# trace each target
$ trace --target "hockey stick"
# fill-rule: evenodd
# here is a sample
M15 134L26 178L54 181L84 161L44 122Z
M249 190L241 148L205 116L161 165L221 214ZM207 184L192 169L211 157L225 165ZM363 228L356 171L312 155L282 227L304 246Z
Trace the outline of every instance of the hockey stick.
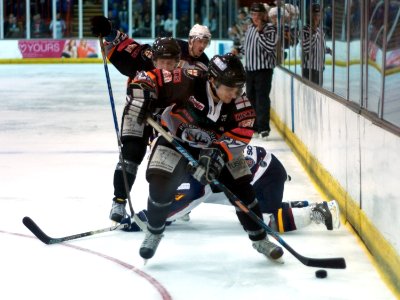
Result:
M147 231L147 227L145 223L136 215L133 209L132 203L130 195L130 191L128 187L127 173L122 153L122 143L120 137L120 133L117 118L114 99L111 84L106 57L103 40L101 36L99 38L101 51L103 62L107 83L108 90L110 102L113 118L115 130L117 138L119 153L119 162L121 166L122 171L125 190L128 199L129 209L130 207L131 216L140 228L145 232Z
M23 217L23 223L39 240L48 245L53 244L61 243L67 241L80 238L97 234L105 232L113 231L127 228L131 225L126 223L101 229L82 233L63 237L58 238L54 238L49 236L43 232L40 228L32 219L28 217Z
M228 198L236 204L239 209L245 213L268 232L267 233L274 237L278 242L303 264L310 267L314 267L338 269L342 269L346 268L346 263L344 258L311 258L303 256L298 253L281 238L279 234L270 227L252 211L235 195L224 185L215 178L211 183L225 193ZM198 167L199 163L192 156L180 143L169 134L155 121L150 116L145 120L156 130L182 154L189 162L194 167Z

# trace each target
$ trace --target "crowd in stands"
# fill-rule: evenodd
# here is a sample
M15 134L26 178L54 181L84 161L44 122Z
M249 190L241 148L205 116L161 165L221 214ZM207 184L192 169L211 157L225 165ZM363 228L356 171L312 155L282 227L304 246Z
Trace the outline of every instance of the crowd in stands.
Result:
M54 29L56 38L60 38L71 37L72 31L72 24L74 5L76 1L70 0L56 1L57 20L53 27L52 20L52 0L36 1L32 0L30 10L31 14L30 27L31 38L52 38ZM176 20L173 20L172 9L172 1L168 0L156 0L155 32L155 36L172 36L175 27L177 37L186 37L191 27L190 16L190 0L180 0L177 6L176 16ZM27 33L26 26L26 12L25 1L18 1L6 0L4 8L5 15L4 26L4 38L25 38ZM137 37L151 37L152 20L151 19L151 0L131 0L133 13L132 28L133 35ZM218 32L218 24L217 20L218 10L218 1L210 1L207 10L205 0L196 0L194 5L195 9L194 13L195 17L194 23L197 23L208 26L214 37ZM128 33L129 28L128 0L108 0L108 18L122 31ZM95 4L101 5L103 1L91 0L83 0L83 6Z
M173 20L172 9L172 2L167 0L157 0L155 11L155 36L172 36L174 27L176 28L176 37L186 37L191 27L190 16L190 0L180 0L177 7L176 20ZM132 9L133 13L132 28L133 35L137 37L151 37L151 0L132 0ZM128 16L128 7L127 0L110 0L109 5L108 18L112 20L113 24L122 31L126 33L129 31ZM212 34L217 34L217 18L216 20L217 5L214 1L210 1L209 12L210 17L200 17L206 15L205 10L205 1L197 0L195 3L195 18L194 23L198 23L209 27Z
M53 38L53 31L55 31L55 39L61 39L70 34L71 28L68 24L71 24L72 18L73 0L56 1L56 19L53 25L51 0L41 1L32 1L30 7L31 18L30 21L30 38ZM4 22L4 38L11 39L25 38L27 34L26 26L27 22L25 1L13 1L9 0L4 2L4 12L6 15Z

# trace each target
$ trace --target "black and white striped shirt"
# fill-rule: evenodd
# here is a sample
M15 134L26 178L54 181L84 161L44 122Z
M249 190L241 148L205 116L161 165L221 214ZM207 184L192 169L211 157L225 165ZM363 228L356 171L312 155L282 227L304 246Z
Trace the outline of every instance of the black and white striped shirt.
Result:
M317 27L316 31L312 32L310 27L311 26L307 25L303 27L302 36L303 65L303 68L308 69L316 70L318 71L322 71L325 63L325 57L326 47L325 36L324 32L321 36L321 31L319 27Z
M276 65L276 55L277 33L277 29L275 25L270 23L264 25L262 32L259 32L256 26L252 25L247 29L245 36L244 44L245 58L245 65L247 71L254 71L266 69L273 69Z

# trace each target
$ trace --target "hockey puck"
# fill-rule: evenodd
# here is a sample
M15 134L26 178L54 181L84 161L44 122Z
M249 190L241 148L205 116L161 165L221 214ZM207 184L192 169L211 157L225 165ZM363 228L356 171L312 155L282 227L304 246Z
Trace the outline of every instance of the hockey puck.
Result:
M326 278L327 276L327 271L322 269L319 269L321 270L317 270L315 273L315 276L318 278Z

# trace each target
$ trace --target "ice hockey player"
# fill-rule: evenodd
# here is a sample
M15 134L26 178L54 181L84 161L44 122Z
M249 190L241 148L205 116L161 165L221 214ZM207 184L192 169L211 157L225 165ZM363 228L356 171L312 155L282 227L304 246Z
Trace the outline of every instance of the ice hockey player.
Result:
M283 202L284 185L290 176L288 176L284 167L276 156L262 147L258 146L247 145L243 152L246 161L252 173L253 178L252 183L256 193L256 197L258 201L266 223L276 231L283 232L297 230L305 227L313 223L320 224L324 224L328 231L340 227L340 214L339 207L336 201L334 200L328 202L324 201L319 203L310 203L306 200L298 201ZM219 193L217 197L213 192L209 185L205 186L200 184L189 174L187 178L180 186L175 195L175 201L171 204L169 213L167 219L167 224L176 220L190 221L189 214L193 209L213 196L211 202L216 203L225 203L226 200L223 193ZM146 210L142 210L139 214L143 221L147 222L146 214ZM139 227L133 223L127 231L140 231Z
M189 72L184 69L176 69L169 73L161 72L155 73L156 77L152 78L152 74L141 72L137 75L132 86L134 90L132 102L138 107L143 107L137 114L137 120L140 124L151 107L167 107L163 112L161 122L175 138L179 139L186 150L201 164L192 175L204 185L216 178L235 194L258 216L262 219L262 214L251 184L251 173L244 159L242 152L252 137L255 114L254 110L242 91L245 81L245 72L242 64L238 58L230 54L214 56L209 63L207 77L200 72ZM145 259L152 258L163 236L170 205L173 203L175 193L187 173L188 162L164 137L160 136L152 150L145 177L149 183L149 195L147 209L148 215L148 229L140 249L140 255ZM283 254L282 248L269 241L263 228L242 211L237 210L236 214L256 250L271 259L279 259Z
M153 61L151 55L151 46L148 44L141 44L137 41L127 35L127 34L115 29L109 19L103 16L96 16L91 19L91 30L93 35L97 37L104 37L105 41L105 48L108 59L117 69L121 73L133 79L136 75L138 71L148 71L158 67L153 65ZM181 50L180 61L178 67L193 69L207 70L209 59L204 51L211 42L211 34L207 26L196 24L189 31L188 42L177 38L176 40Z
M91 29L94 36L105 38L105 51L110 62L123 74L129 77L128 84L136 75L138 71L147 71L159 69L171 70L178 67L191 68L203 70L207 67L209 60L204 51L211 41L211 35L207 27L197 24L190 30L188 42L171 38L156 38L152 48L147 44L141 44L130 38L124 33L113 28L111 22L103 16L97 16L91 19ZM127 178L128 190L130 191L136 179L137 170L145 155L149 138L154 130L148 126L131 123L131 110L132 112L130 89L127 87L127 101L123 112L121 129L122 155L124 159ZM125 207L127 202L127 195L120 162L118 162L114 174L113 182L114 188L114 196L109 218L116 222L121 222L127 215Z

